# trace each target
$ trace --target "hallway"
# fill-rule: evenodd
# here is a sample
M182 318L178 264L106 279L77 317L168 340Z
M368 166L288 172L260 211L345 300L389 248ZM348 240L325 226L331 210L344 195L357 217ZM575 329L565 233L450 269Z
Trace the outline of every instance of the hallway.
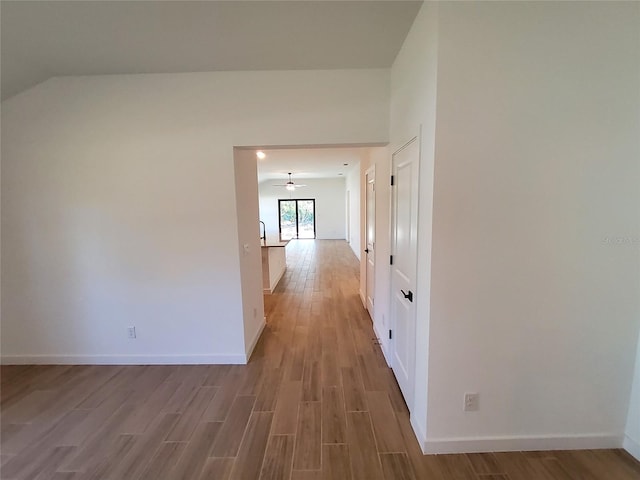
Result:
M404 401L375 341L371 322L358 296L358 263L345 241L300 240L288 245L288 270L274 294L266 297L267 326L248 365L140 366L22 366L2 367L2 479L8 479L221 480L313 480L324 479L357 480L452 479L486 480L611 479L630 480L640 478L640 465L623 451L545 452L423 456L412 432Z

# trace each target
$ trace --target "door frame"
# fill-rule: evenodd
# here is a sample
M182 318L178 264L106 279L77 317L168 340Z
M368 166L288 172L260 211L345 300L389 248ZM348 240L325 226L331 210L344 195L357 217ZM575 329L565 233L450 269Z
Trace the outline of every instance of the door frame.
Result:
M278 199L278 217L279 239L281 242L285 240L282 239L281 208L281 202L295 202L296 207L295 208L296 218L295 222L296 226L296 235L294 239L299 240L299 216L298 201L311 201L313 205L313 238L309 238L310 239L316 239L317 235L316 224L316 210L315 199L309 198L296 198L294 199ZM302 240L308 239L308 238L303 238Z

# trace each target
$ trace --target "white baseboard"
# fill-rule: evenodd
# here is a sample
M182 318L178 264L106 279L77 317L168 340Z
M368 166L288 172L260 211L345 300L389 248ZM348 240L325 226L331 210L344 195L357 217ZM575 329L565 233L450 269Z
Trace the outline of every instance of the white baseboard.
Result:
M631 455L639 461L640 461L640 442L633 439L626 434L623 441L623 448Z
M3 355L0 359L1 365L171 365L194 364L246 364L246 356L241 354L197 354L195 355Z
M580 435L523 436L485 437L455 438L447 439L427 439L423 452L429 454L468 453L485 452L522 451L557 450L603 449L620 448L623 443L623 439L621 435L602 433L604 434Z
M417 439L423 454L429 453L425 449L427 443L425 434L422 428L415 419L414 415L410 415L410 423Z
M273 286L271 294L274 291L282 278L283 277L286 270L286 258L285 260L285 265L281 270L278 275L273 285Z
M366 310L367 307L366 306L366 300L363 292L361 291L359 291L359 295L363 306Z
M251 342L248 346L246 353L245 361L242 363L246 363L248 362L263 331L266 325L266 317L264 317L262 322L260 326L257 330L255 335Z

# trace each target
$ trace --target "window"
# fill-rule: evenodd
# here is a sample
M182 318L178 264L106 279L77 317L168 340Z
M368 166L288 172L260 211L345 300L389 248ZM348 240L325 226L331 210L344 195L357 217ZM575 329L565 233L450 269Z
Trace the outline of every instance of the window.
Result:
M315 226L315 199L296 199L294 200L278 200L279 206L279 224L280 240L301 239L313 239L316 237Z

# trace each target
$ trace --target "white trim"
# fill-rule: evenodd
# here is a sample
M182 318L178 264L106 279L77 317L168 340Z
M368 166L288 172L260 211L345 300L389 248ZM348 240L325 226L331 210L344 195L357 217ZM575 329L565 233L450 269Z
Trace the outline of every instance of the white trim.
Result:
M285 265L282 269L272 287L270 284L269 288L263 288L263 293L266 294L273 294L273 292L277 287L278 284L282 278L286 270L286 256L285 259Z
M625 435L623 442L623 448L631 455L639 461L640 461L640 443L634 439L627 435Z
M608 449L621 448L623 441L622 435L609 433L600 434L574 435L523 436L477 437L426 440L425 444L424 453L433 454L466 453L506 451L570 450L591 449Z
M107 365L171 365L194 364L246 364L246 356L242 354L224 354L168 355L124 355L3 355L0 359L0 363L4 365Z
M426 450L427 444L426 436L419 423L415 419L414 415L410 415L410 423L411 425L422 452L424 454L431 453Z
M361 290L359 290L359 294L361 301L362 304L366 311L366 309L367 309L365 296Z
M272 288L270 293L274 293L273 292L282 278L285 272L287 267L286 264L286 255L285 257L285 265L282 269L274 283L273 288Z
M252 353L266 325L266 317L264 317L262 322L255 335L248 347L246 353L245 361L242 363L248 363Z

